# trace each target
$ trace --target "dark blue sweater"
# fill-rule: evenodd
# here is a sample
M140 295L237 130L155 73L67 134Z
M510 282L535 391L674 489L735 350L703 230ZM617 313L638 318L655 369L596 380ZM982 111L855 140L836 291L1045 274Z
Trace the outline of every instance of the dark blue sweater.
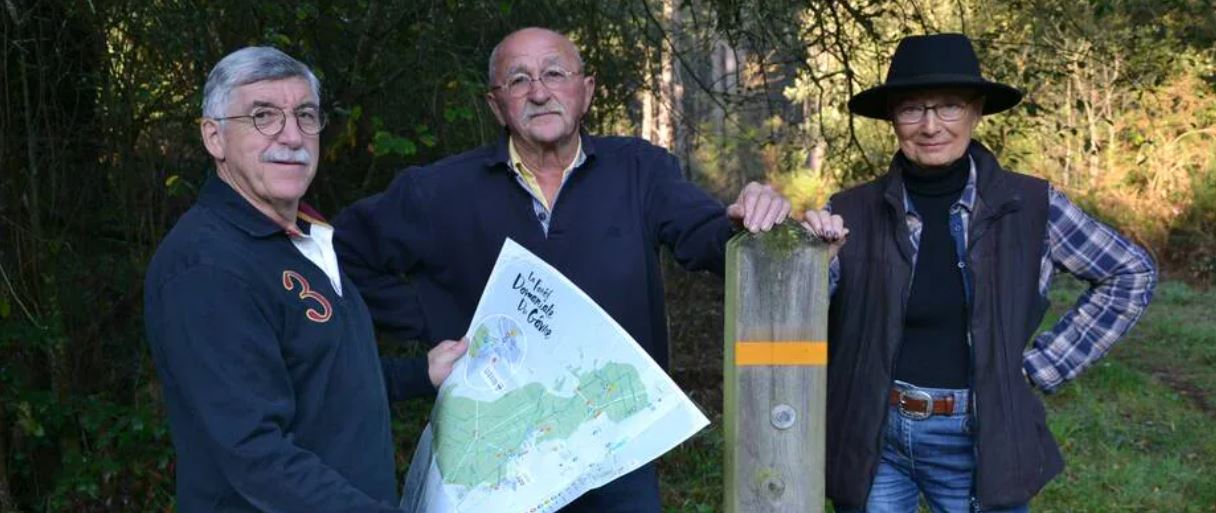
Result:
M417 338L429 343L463 336L505 238L510 237L558 269L593 298L666 369L667 339L659 250L666 245L684 268L723 273L725 242L734 231L722 205L682 177L676 157L638 138L582 136L586 161L569 175L554 204L547 238L533 209L531 195L518 183L508 165L507 140L399 174L386 191L353 204L336 219L335 246L343 265L366 299L377 326L408 339Z
M582 136L586 161L569 175L554 204L547 237L542 228L530 194L519 184L508 165L507 140L423 167L410 169L399 175L384 193L359 201L336 219L335 246L345 268L365 296L377 325L404 338L417 338L430 343L464 335L505 237L510 237L558 269L594 299L666 369L668 361L668 340L659 252L662 245L668 248L685 269L723 272L725 243L733 230L722 205L682 178L677 160L666 151L635 138ZM562 511L606 513L657 513L660 509L657 478L650 464L581 497Z
M212 177L204 187L196 205L183 216L162 243L150 265L145 284L146 327L164 395L177 456L177 507L179 512L398 512L387 395L401 396L428 392L424 362L391 366L388 392L367 309L353 283L343 276L343 296L337 295L324 272L301 254L279 226L261 214L223 182Z

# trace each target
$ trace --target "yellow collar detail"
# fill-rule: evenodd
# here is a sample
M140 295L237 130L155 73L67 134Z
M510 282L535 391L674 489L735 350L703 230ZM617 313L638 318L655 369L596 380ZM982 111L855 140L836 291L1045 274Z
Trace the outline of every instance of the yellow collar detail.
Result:
M511 168L521 179L526 184L532 195L540 201L547 211L551 208L537 180L534 172L526 167L515 146L513 137L510 137L508 143L509 155ZM581 137L579 137L575 157L567 167L563 170L562 179L563 184L573 170L583 160L582 157Z

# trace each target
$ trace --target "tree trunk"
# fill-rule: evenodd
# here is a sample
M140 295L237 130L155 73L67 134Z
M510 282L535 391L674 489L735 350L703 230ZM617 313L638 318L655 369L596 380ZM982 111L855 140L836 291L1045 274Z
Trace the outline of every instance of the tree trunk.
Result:
M711 54L712 72L710 84L712 93L718 100L711 104L710 116L715 142L718 146L716 167L721 171L731 170L730 179L737 180L740 185L745 182L745 174L741 172L742 166L738 165L740 156L736 150L728 150L725 142L730 138L739 134L731 134L727 126L727 114L726 106L731 104L731 97L736 91L739 81L738 52L726 39L719 39L713 46Z
M647 87L641 93L642 107L641 138L653 142L655 141L655 131L654 127L655 123L655 93L652 87Z
M27 148L27 206L31 232L31 238L34 242L43 240L39 200L39 166L37 156L37 138L35 134L35 124L33 119L34 103L30 96L29 85L28 68L32 64L24 60L16 66L20 71ZM38 259L35 255L31 271L38 273Z
M0 408L0 513L18 513L15 502L12 497L8 479L7 458L8 454L7 443L9 436L9 429L3 408Z
M712 70L711 75L711 83L712 94L722 96L728 91L728 79L734 72L733 56L726 42L721 41L714 43L711 57ZM725 110L722 106L722 102L713 102L711 108L711 117L714 134L719 140L725 137Z
M679 123L683 113L683 88L680 78L677 60L677 55L680 50L677 46L682 35L679 6L675 0L663 0L663 9L662 20L665 25L666 44L662 46L660 53L660 73L656 114L656 131L652 142L666 148L681 160L686 175L688 170L686 144L683 144Z

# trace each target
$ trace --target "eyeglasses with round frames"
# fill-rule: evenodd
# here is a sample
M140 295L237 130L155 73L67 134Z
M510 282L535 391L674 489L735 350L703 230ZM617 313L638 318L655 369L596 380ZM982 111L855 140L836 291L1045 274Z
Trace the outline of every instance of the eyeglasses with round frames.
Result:
M504 83L491 87L490 91L501 90L506 90L511 97L521 97L526 95L531 91L533 82L539 82L550 90L561 88L570 82L570 77L582 74L578 71L570 71L559 68L548 68L537 78L524 73L518 73L513 75Z
M920 122L925 118L927 111L933 110L941 121L953 122L962 118L966 111L967 106L976 99L975 98L964 100L951 100L934 105L924 104L905 104L897 106L893 112L894 121L899 124L915 124Z
M247 118L251 120L255 128L261 133L268 136L273 136L278 134L284 129L288 115L283 109L271 106L261 106L255 108L250 114L246 115L212 118L218 121ZM314 107L305 107L293 111L291 116L295 118L297 125L301 132L310 135L319 134L326 124L326 118L323 112Z

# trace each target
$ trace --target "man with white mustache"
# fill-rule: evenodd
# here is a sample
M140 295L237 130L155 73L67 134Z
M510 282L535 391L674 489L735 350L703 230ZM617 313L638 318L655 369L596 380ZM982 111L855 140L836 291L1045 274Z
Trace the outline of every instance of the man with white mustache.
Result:
M289 148L276 147L272 147L263 152L260 161L266 163L272 163L293 164L310 165L312 162L312 154L307 148L300 148L293 150Z
M250 47L229 54L214 67L205 84L201 136L217 167L192 208L179 220L157 250L145 279L145 317L147 333L160 380L177 455L177 509L181 512L398 512L388 400L433 393L466 347L463 342L443 341L422 360L380 360L367 308L352 282L341 271L332 245L333 229L301 200L316 172L320 132L325 125L318 80L308 67L274 48Z
M504 239L509 237L547 261L584 290L639 342L662 367L668 367L668 343L660 251L665 246L683 268L723 274L725 243L735 232L737 223L752 231L768 230L786 218L791 204L769 187L750 182L728 208L683 178L675 156L636 137L596 137L580 130L594 94L595 77L585 71L578 49L563 35L544 28L525 28L509 35L491 52L487 103L507 134L496 144L403 172L384 193L358 202L338 216L336 245L343 264L364 294L378 327L401 337L431 342L459 336L467 327ZM563 510L567 512L660 512L658 481L654 465L650 464L580 498Z

